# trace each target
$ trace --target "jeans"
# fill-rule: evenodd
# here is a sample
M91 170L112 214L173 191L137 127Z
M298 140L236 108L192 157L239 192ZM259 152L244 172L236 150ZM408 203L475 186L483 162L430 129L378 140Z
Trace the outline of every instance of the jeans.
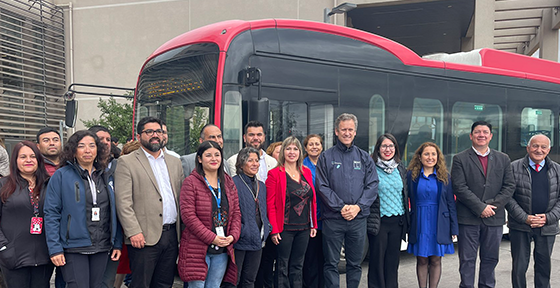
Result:
M191 281L187 283L190 288L203 288L207 287L209 288L220 287L221 283L226 271L228 263L228 256L226 252L219 254L207 254L205 259L208 266L208 271L207 276L205 281Z

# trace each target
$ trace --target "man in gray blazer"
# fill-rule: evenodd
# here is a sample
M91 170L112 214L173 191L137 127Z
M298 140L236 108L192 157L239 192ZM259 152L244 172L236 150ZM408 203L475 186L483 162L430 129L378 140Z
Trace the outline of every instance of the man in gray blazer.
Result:
M183 178L183 171L179 159L163 152L162 147L162 137L163 133L161 120L153 117L144 117L137 123L137 138L141 144L141 148L129 154L119 158L115 174L115 195L119 219L124 231L132 272L132 281L130 287L136 288L143 287L172 287L178 254L179 218L179 196Z
M489 144L492 138L492 125L484 121L478 121L472 124L470 136L472 147L454 156L452 167L452 186L457 199L457 210L459 227L458 244L458 249L460 264L459 270L461 277L460 287L474 287L475 267L478 251L480 248L480 263L478 287L495 287L495 279L494 270L499 260L499 247L505 222L505 206L511 198L515 188L515 184L509 158L506 154L489 148Z
M223 140L222 133L219 127L213 124L207 124L202 128L199 139L199 143L210 140L217 142L223 149ZM189 176L194 169L196 165L196 152L190 154L181 156L180 159L181 159L184 175L185 177ZM230 175L230 168L228 164L224 163L223 167L225 172ZM226 161L226 158L221 160Z

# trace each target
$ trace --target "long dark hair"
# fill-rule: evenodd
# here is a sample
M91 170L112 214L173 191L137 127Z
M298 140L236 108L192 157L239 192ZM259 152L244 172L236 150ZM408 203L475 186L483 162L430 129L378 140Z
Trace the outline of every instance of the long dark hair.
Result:
M377 141L372 154L371 156L376 164L379 158L379 153L383 140L387 139L394 143L393 144L395 148L395 153L393 157L395 161L395 162L400 163L401 159L400 158L400 150L396 139L393 135L389 133L385 133L380 136Z
M224 163L223 151L219 144L214 141L209 140L203 142L200 144L196 153L196 159L195 164L196 172L202 176L205 176L205 173L203 169L202 164L198 160L202 158L202 154L207 150L211 148L215 148L219 151L222 158L218 170L218 178L220 181L223 190L225 186L225 175L223 167Z
M35 143L26 140L18 143L14 146L10 159L10 174L6 176L7 180L5 184L0 191L0 198L4 204L10 196L14 193L17 188L24 187L28 182L19 173L17 161L21 148L25 146L29 147L35 155L38 167L35 173L36 180L35 184L35 188L33 191L33 197L36 198L40 193L44 183L46 182L49 176L45 168L44 159L37 147Z
M77 150L78 144L82 139L88 136L92 137L95 142L97 150L97 154L94 160L94 163L99 163L94 167L97 169L105 169L107 163L101 161L102 155L106 155L106 145L102 145L99 139L96 134L90 131L86 130L81 130L74 133L68 140L64 146L61 154L60 167L67 165L75 162L75 155Z

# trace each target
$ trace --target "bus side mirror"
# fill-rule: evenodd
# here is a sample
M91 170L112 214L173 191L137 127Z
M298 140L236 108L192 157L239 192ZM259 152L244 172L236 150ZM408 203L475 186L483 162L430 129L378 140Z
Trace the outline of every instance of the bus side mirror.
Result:
M74 128L76 120L77 116L77 104L76 100L68 100L70 101L66 101L65 114L65 125L70 128Z

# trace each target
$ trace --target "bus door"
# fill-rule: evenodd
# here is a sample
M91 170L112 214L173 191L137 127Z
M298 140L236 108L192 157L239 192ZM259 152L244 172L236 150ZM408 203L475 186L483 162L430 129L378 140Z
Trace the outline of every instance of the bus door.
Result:
M387 91L387 73L368 70L357 67L355 68L339 68L340 101L338 106L335 110L335 118L342 113L351 113L357 116L358 120L358 125L357 134L355 140L356 145L371 154L375 146L378 137L386 132L386 103L389 101ZM330 132L334 135L334 131Z
M337 70L333 67L315 62L305 61L291 57L279 57L253 56L249 60L251 67L256 67L261 71L260 80L260 89L256 84L243 92L242 99L249 105L253 99L268 99L268 123L264 123L267 128L267 144L283 140L289 136L296 136L301 142L309 134L320 134L324 139L325 149L331 146L334 117L333 112L338 103ZM262 118L257 115L251 115L251 109L243 109L243 123L255 119Z

